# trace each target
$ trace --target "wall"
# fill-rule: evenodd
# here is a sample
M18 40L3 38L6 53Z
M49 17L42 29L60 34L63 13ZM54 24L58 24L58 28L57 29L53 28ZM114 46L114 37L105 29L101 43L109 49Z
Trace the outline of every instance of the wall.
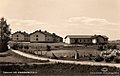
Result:
M71 44L91 44L92 43L92 39L90 38L71 38L70 40Z
M49 35L46 35L45 40L47 42L53 42L54 39L53 36Z
M85 44L92 43L92 39L78 39L78 43L82 44L87 43Z
M65 43L70 44L71 42L69 37L68 36L65 40Z
M100 43L107 43L108 40L106 40L102 37L101 36L97 37L97 42Z
M14 35L13 33L12 40L14 41L24 41L24 35L20 33L15 33ZM18 40L16 39L18 38ZM17 36L18 34L18 37Z
M25 42L26 41L30 41L30 38L28 37L24 37Z
M37 32L35 33L31 35L30 36L30 42L45 42L45 35L39 32ZM35 36L38 35L38 37ZM35 39L38 38L38 40Z

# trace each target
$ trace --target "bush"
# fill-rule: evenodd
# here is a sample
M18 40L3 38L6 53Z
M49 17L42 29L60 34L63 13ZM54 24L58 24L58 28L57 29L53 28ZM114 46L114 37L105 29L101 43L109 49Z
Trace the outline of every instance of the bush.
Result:
M119 63L120 63L120 57L115 57L114 60L114 62Z
M107 62L110 62L114 60L114 58L116 57L113 56L105 58L106 63Z
M15 50L18 50L18 44L13 44L13 46L11 48Z
M51 46L47 45L46 48L47 51L51 51Z
M104 61L104 58L103 58L98 55L97 58L96 56L94 60L97 62Z
M29 49L29 46L27 45L23 47L26 49Z

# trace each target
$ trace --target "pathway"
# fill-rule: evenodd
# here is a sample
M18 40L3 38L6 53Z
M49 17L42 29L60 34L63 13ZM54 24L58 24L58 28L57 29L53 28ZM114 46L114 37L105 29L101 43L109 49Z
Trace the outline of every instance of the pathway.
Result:
M16 50L10 50L22 56L29 58L40 60L48 60L52 62L57 62L64 63L77 64L88 65L92 65L101 66L99 65L104 66L116 67L120 68L120 64L110 63L94 62L88 61L77 61L63 60L51 59L49 58L39 57L35 55L29 54Z

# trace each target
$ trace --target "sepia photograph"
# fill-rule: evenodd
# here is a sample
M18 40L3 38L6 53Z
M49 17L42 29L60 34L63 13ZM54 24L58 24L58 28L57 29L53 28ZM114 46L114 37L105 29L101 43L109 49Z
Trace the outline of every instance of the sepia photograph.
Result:
M0 0L0 76L120 76L120 0Z

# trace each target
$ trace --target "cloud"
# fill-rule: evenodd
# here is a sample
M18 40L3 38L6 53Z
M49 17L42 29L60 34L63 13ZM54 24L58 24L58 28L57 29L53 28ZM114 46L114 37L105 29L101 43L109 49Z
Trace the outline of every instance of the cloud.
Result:
M120 31L119 33L120 25L119 27L120 23L111 22L105 19L97 18L83 17L70 17L72 18L68 18L66 21L65 25L67 25L66 28L67 30L67 28L72 31L74 31L70 33L73 34L101 34L108 35L111 39L115 39L118 38L116 39L120 38Z
M14 24L19 25L23 24L25 26L38 25L40 25L45 24L45 23L34 20L24 20L16 19L12 19L7 22Z
M8 21L9 25L10 23L10 27L12 30L12 32L19 31L19 30L22 31L32 32L38 29L44 28L42 27L46 25L46 23L37 21L35 20L27 20L15 19L11 19L9 20Z
M12 32L15 32L19 30L28 32L29 33L30 33L37 30L46 30L52 33L53 32L54 32L59 35L63 36L63 37L69 34L88 34L86 35L91 34L103 34L108 36L109 37L111 38L109 39L118 39L120 38L119 34L120 36L119 28L120 30L120 23L115 23L107 21L109 20L98 18L82 17L72 17L70 18L64 21L67 21L56 25L54 25L50 24L34 20L28 20L12 19L8 20L9 25L10 23L10 27L12 30Z
M109 24L109 22L107 20L103 19L96 18L84 17L72 17L67 20L66 21L66 22L76 24L80 24L93 25L102 25Z
M31 33L37 30L44 30L42 31L46 30L52 33L53 31L55 33L60 31L59 28L61 27L53 25L47 23L34 20L28 20L14 19L9 19L8 22L10 25L11 30L12 28L12 33L16 32L17 31L25 31L29 33Z

